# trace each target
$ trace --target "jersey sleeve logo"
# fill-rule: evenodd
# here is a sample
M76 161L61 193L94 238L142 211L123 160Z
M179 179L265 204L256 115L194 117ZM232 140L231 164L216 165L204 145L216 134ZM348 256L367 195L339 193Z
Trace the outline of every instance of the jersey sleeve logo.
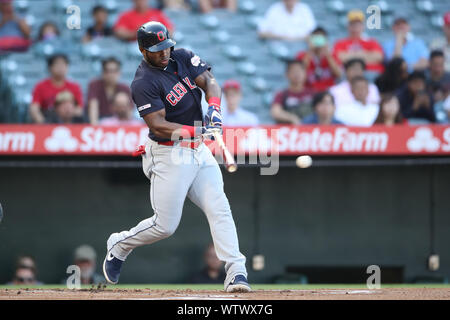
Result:
M191 62L193 66L198 67L200 63L200 57L196 55L195 56L191 58Z
M138 107L138 111L140 112L151 107L151 104L148 104Z

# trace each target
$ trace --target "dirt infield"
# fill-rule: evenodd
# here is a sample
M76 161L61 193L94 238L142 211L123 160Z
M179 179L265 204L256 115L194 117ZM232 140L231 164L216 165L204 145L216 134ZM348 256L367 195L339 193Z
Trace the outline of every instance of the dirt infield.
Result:
M450 300L450 289L446 288L397 288L375 289L371 290L365 289L328 289L306 290L256 290L250 293L239 293L231 294L216 290L169 290L137 289L94 289L87 289L74 290L64 289L0 289L0 300L108 300L112 299L159 300L226 300L230 299L255 300L362 300Z

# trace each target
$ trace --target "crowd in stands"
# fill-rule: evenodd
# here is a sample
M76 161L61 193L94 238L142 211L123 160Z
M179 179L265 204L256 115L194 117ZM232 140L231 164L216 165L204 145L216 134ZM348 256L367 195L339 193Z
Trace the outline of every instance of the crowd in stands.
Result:
M374 124L423 123L448 122L450 117L450 11L443 15L443 30L439 37L426 41L413 34L407 17L398 16L393 22L391 37L382 43L365 35L366 18L363 11L354 8L347 13L347 36L331 44L325 21L317 21L313 12L307 4L299 0L274 0L262 18L257 29L257 36L265 41L305 42L306 49L291 55L295 58L286 62L287 87L275 93L269 110L274 122L298 125L305 124L339 124L361 126L370 126ZM48 77L35 85L29 110L30 121L34 123L76 123L83 122L97 125L138 124L143 122L137 118L132 102L128 85L120 82L121 61L112 53L102 61L102 75L90 82L87 92L83 93L79 85L66 78L71 61L63 54L52 55L48 60ZM130 9L120 14L112 26L108 25L108 10L98 4L92 9L90 25L81 41L86 43L100 37L114 37L125 42L135 41L137 28L147 21L154 20L165 23L172 35L177 25L164 14L163 8L174 10L193 10L207 15L219 7L234 13L238 7L238 0L161 0L159 8L151 7L148 0L131 0ZM25 20L15 14L12 0L0 0L0 52L25 51L32 44L60 37L59 27L50 21L46 22L40 27L37 39L30 39L30 29ZM242 96L241 84L234 78L223 83L224 125L237 126L254 126L260 124L258 117L241 106ZM437 117L437 109L442 110L444 117Z

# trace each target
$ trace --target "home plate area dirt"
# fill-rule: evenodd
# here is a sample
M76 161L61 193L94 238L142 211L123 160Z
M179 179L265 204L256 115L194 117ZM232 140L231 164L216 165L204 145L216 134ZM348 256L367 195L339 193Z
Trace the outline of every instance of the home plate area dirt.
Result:
M383 288L381 289L328 289L306 290L256 290L250 293L228 293L217 290L165 290L143 289L82 289L78 290L62 289L0 289L0 300L112 300L121 299L144 300L228 300L232 299L245 300L364 300L450 300L450 289L446 288Z

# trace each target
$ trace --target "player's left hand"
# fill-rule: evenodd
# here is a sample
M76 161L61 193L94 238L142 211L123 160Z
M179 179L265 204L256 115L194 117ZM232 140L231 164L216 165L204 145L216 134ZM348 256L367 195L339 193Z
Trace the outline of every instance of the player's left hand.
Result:
M205 116L205 125L207 128L214 127L212 128L222 127L222 116L219 108L216 107L212 105L210 105Z
M202 127L202 138L206 140L210 140L214 141L214 133L218 131L222 134L222 127L214 127L208 126L210 127Z

